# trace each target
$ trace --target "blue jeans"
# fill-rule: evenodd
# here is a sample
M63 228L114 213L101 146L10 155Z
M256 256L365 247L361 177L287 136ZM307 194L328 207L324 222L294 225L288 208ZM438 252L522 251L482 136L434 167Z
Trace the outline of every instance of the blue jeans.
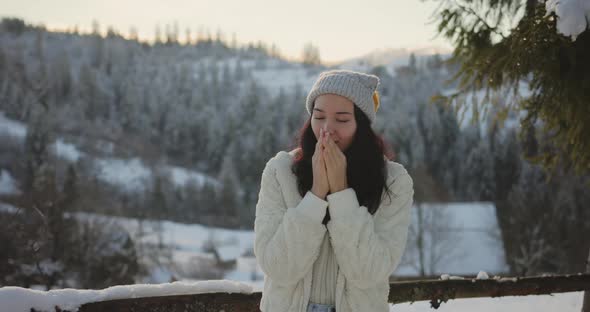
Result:
M334 305L324 304L309 303L307 308L307 312L336 312L335 307Z

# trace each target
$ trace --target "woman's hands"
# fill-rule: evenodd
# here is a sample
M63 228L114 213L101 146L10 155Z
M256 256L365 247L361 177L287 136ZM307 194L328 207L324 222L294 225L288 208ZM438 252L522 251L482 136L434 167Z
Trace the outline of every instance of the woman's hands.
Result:
M323 147L323 132L320 128L320 136L317 141L314 154L312 158L313 183L311 191L318 197L324 199L330 190L329 186L327 173L324 156Z
M320 128L320 137L316 146L316 150L312 159L313 167L314 181L312 191L317 197L324 198L328 193L335 193L348 188L346 171L347 165L346 157L328 134Z
M347 162L346 157L329 135L328 133L322 132L325 137L323 141L324 145L323 156L326 166L330 193L335 193L348 188L347 179Z

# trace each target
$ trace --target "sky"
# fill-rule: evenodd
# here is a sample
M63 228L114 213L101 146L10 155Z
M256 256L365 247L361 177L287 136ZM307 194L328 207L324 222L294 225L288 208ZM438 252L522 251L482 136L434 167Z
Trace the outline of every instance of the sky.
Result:
M300 58L305 43L311 43L319 48L321 60L330 63L361 56L377 50L396 49L417 49L433 47L450 50L450 42L436 34L436 18L432 16L441 0L354 0L293 0L289 1L267 0L116 0L85 1L75 0L0 0L0 17L22 17L27 23L43 24L50 29L71 29L76 25L81 32L90 32L93 21L97 21L103 33L109 25L126 36L132 27L136 28L140 39L153 40L158 24L164 34L166 26L178 25L180 39L184 40L187 27L195 35L199 29L215 34L219 28L228 40L235 34L238 44L261 41L269 45L275 44L283 56L292 59Z

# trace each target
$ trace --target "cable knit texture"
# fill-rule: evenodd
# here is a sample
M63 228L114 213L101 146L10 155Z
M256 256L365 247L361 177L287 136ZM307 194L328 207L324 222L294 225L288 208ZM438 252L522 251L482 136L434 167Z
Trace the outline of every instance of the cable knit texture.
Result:
M387 183L392 192L391 199L384 193L379 210L373 215L369 214L366 207L359 205L355 192L350 188L328 195L326 201L309 192L302 197L298 194L296 179L290 168L296 150L289 152L281 151L267 162L262 174L259 198L256 206L254 251L258 262L265 275L263 293L260 305L261 311L279 312L284 311L305 312L311 296L314 264L320 254L320 248L329 248L330 244L321 244L327 234L338 265L335 292L336 310L340 312L367 311L388 312L389 277L399 263L405 247L414 192L412 179L401 164L387 160L388 175ZM332 219L325 226L321 223L328 208Z
M366 114L371 124L375 121L377 111L379 104L379 99L377 90L380 80L377 76L348 70L329 70L321 73L309 92L306 101L306 109L309 114L312 115L315 99L321 95L326 94L336 94L347 98L351 101L362 111Z
M335 291L337 279L337 273L338 265L334 254L329 235L325 235L320 248L320 253L313 266L312 277L310 302L321 304L326 304L335 305Z

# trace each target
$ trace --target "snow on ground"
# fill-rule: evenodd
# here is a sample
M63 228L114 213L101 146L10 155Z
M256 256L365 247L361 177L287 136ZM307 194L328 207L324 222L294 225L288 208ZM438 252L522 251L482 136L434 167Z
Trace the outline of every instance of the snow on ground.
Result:
M78 150L74 144L64 142L62 138L58 138L54 144L52 144L52 148L54 152L58 157L63 158L71 162L76 162L82 157L84 153Z
M87 290L65 289L45 291L34 290L17 287L4 287L0 288L0 306L2 306L2 311L19 312L29 312L32 308L45 311L53 311L56 305L65 310L77 310L83 303L128 298L134 298L158 296L191 294L221 292L230 293L243 293L250 294L255 290L249 285L235 281L221 280L211 280L209 281L187 282L177 282L161 284L139 284L133 285L115 286L100 290Z
M0 134L6 134L17 138L24 139L26 135L27 131L27 127L24 123L6 118L5 113L0 111Z
M0 111L0 134L6 134L21 140L25 139L27 132L27 126L25 123L7 118L4 113ZM79 151L75 145L68 143L64 142L62 138L58 138L50 147L53 153L59 157L63 158L71 162L76 162L83 156L83 152Z
M113 158L95 159L95 167L98 173L98 177L104 182L117 186L119 186L129 193L144 191L148 190L152 185L154 174L153 169L143 164L142 160L138 158L125 159ZM220 185L217 180L200 172L176 166L164 165L158 167L154 170L162 172L169 177L171 182L177 187L183 187L188 183L194 183L198 186L202 186L208 184L218 187Z
M215 65L220 71L223 71L226 65L230 72L235 73L238 65L239 64L243 72L247 72L256 66L257 60L238 57L231 57L222 59L218 59L214 57L201 57L196 61L192 63L193 77L198 80L203 80L210 81L211 78L208 72L206 71L207 77L199 77L201 70L201 66L207 70L211 66Z
M498 230L494 206L490 203L451 203L437 208L425 206L434 209L444 209L449 220L448 228L456 234L453 238L453 247L446 250L451 256L436 266L434 274L474 275L481 271L489 272L494 274L507 272L502 243L494 237ZM156 233L142 237L142 242L156 244L161 239L163 244L172 248L172 260L178 265L184 267L190 267L199 259L211 259L212 255L204 252L203 248L209 240L213 240L222 261L236 260L236 268L225 275L225 279L238 279L243 282L250 282L253 275L260 279L253 283L260 282L264 274L255 261L254 257L242 256L249 252L253 246L255 232L243 230L231 230L211 227L195 224L184 224L167 221L163 221L160 226L162 233L160 239ZM138 220L125 218L116 218L135 238L139 229ZM419 273L414 266L400 265L394 274L398 276L414 276ZM153 279L157 281L168 281L169 277L165 276L161 279ZM151 228L155 227L144 222L144 226ZM426 250L426 257L428 260L430 250ZM174 276L180 280L183 276Z
M173 166L165 166L164 170L165 169L174 185L178 187L184 187L188 182L194 183L198 186L202 186L208 183L217 186L221 185L217 180L202 173L181 167Z
M434 274L446 273L459 274L472 274L482 271L497 273L508 272L508 266L505 261L503 244L499 238L500 234L495 211L495 206L491 203L451 203L445 205L443 209L450 215L450 221L449 228L454 229L460 238L455 242L457 251L457 258L448 260Z
M241 250L234 245L229 245L231 246L224 246L217 249L219 256L222 261L226 261L235 260L243 253L243 250Z
M364 72L370 72L375 66L384 66L390 76L396 76L396 68L403 66L408 66L411 53L415 55L417 62L422 62L438 53L442 58L446 58L450 56L451 51L445 48L433 46L426 46L424 47L410 50L405 48L398 49L386 48L376 50L362 56L348 60L338 65L338 68Z
M128 192L145 191L149 186L152 179L152 173L150 169L144 165L140 158L124 159L111 158L107 159L100 159L96 160L95 164L98 175L98 178L107 183L110 183L118 186Z
M495 208L492 203L478 202L476 203L465 203L423 204L423 208L426 214L433 209L438 209L440 214L435 216L438 222L443 222L444 235L448 235L445 242L441 240L434 248L425 248L424 255L426 265L428 269L430 259L436 258L442 254L446 257L437 264L432 265L434 272L426 272L435 275L447 273L465 275L474 275L481 271L496 273L508 272L508 267L505 261L503 245L499 239L499 229L495 213ZM401 263L393 274L397 276L414 276L419 275L419 271L415 263ZM415 206L412 210L413 223L417 224L417 210ZM410 254L414 249L410 240L405 252Z
M18 210L17 208L9 204L4 203L0 202L0 212L12 213L16 213Z
M157 244L161 241L163 245L170 247L172 259L176 267L187 268L196 266L198 261L214 261L213 254L204 252L204 248L208 242L212 241L223 261L236 260L238 265L236 269L226 273L229 275L246 277L242 282L251 282L251 271L253 267L251 263L256 258L240 257L253 248L254 236L253 231L223 229L194 224L184 224L168 221L163 221L159 224L149 221L139 222L136 218L110 217L87 213L76 213L77 217L88 220L96 219L116 222L128 231L131 237L141 237L141 242L147 244ZM184 276L179 276L177 272L167 271L162 268L153 267L147 281L154 282L168 282L173 274L178 280L185 280ZM255 275L262 279L263 273L257 265ZM160 230L160 234L153 230ZM146 234L140 234L143 230ZM250 262L246 264L242 261ZM226 274L225 278L229 279ZM245 268L246 272L242 272Z
M216 179L196 171L176 166L166 165L162 165L153 169L143 164L140 158L123 159L117 158L95 159L95 169L98 174L98 178L104 182L112 185L119 186L126 191L131 193L138 192L142 192L148 190L152 185L154 175L154 171L164 173L176 187L184 187L188 183L193 183L197 186L201 187L205 184L209 184L215 187L219 187L220 183Z
M195 260L206 258L212 259L212 255L203 252L203 248L211 239L216 247L222 261L236 260L236 267L225 274L224 278L230 280L235 280L247 283L251 285L258 290L262 290L264 274L253 256L242 256L253 248L254 236L254 231L236 230L231 230L204 226L195 224L188 225L165 221L163 224L163 240L164 244L174 247L172 253L173 259L177 265L186 267L195 266ZM180 279L184 279L181 275L176 277ZM145 237L148 240L156 238Z
M19 194L20 192L17 186L15 181L8 171L1 169L0 172L0 195L15 194Z
M394 305L390 305L390 312L470 312L474 311L483 312L496 312L500 311L507 312L553 312L557 311L564 312L577 312L581 311L583 299L583 292L571 292L569 293L560 293L549 295L514 296L495 298L475 298L451 300L442 304L437 310L430 308L430 301L420 301L412 303L405 303Z
M193 76L199 80L200 66L207 68L214 63L222 72L226 66L232 73L236 71L237 65L239 63L244 73L250 73L252 79L244 79L242 82L242 87L247 88L252 80L258 85L267 90L271 96L276 96L279 92L281 88L286 92L294 89L297 85L301 86L302 90L309 90L319 72L310 72L301 64L293 63L289 63L282 60L272 59L257 60L232 57L227 59L217 60L210 58L203 58L193 64L194 73ZM209 73L205 80L210 80Z
M202 248L210 238L218 249L220 256L223 260L231 260L236 259L247 250L252 248L254 239L254 231L230 230L203 226L195 224L189 225L166 221L163 224L163 242L168 245L173 246L178 250L191 251L197 253L202 253Z
M159 224L148 221L140 222L136 219L119 217L108 217L85 213L76 213L78 217L88 219L92 218L107 219L118 223L135 238L141 237L141 243L156 245L160 242L171 249L172 260L176 266L184 268L194 267L198 261L213 261L212 254L205 252L203 247L211 240L216 247L221 259L225 261L236 260L236 268L226 272L225 279L238 279L243 282L252 282L252 275L258 278L252 283L261 283L264 274L251 254L254 240L254 232L250 230L233 230L211 227L195 224L183 224L164 220ZM443 209L448 212L448 227L457 234L452 237L453 246L446 251L452 256L435 266L434 274L474 275L481 271L497 274L507 272L507 267L501 242L495 239L493 234L497 229L494 207L491 203L453 203L435 209ZM171 271L165 272L157 268L153 268L153 274L145 282L168 282L173 274L179 281L188 278ZM418 272L415 265L400 265L394 273L397 276L417 276ZM426 260L432 250L426 250ZM406 253L410 250L412 246L407 246ZM153 230L161 230L161 235Z
M106 183L118 186L129 192L134 192L146 190L151 184L153 174L152 169L144 165L139 158L124 159L114 158L97 158L94 165L99 179ZM198 187L208 183L215 186L219 186L219 182L215 179L197 171L192 170L181 167L168 165L163 165L161 168L170 178L173 184L178 187L182 187L191 182L195 183ZM63 138L57 138L50 148L55 155L70 162L74 163L86 155L83 151L79 150L75 144L65 142ZM4 113L0 111L0 135L5 134L19 139L24 140L27 132L27 125L25 124L5 117ZM0 178L0 195L4 189L8 192L12 179L9 174L2 171ZM112 150L112 145L106 146L102 149Z
M294 90L298 84L303 90L309 90L315 81L316 73L309 75L306 69L302 67L278 68L271 68L260 70L253 70L252 75L257 84L263 85L266 90L273 96L277 96L279 91L282 87L283 91Z

